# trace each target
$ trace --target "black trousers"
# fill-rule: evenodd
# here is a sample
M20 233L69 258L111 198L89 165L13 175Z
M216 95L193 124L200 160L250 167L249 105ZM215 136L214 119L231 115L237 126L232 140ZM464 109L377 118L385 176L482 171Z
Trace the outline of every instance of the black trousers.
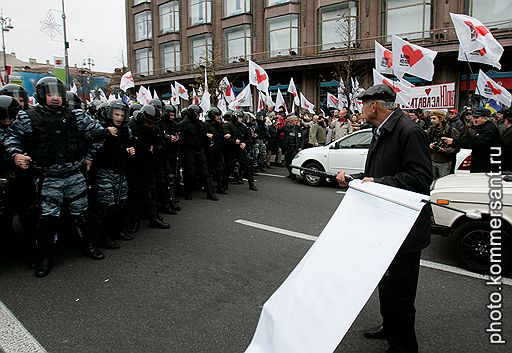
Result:
M204 183L205 187L205 191L211 192L211 182L208 171L208 166L206 156L204 150L191 150L183 149L181 155L181 160L183 168L183 180L184 184L185 192L190 193L194 190L194 186L196 185L196 179Z
M383 318L383 324L387 339L390 346L389 353L418 353L418 345L415 330L415 300L417 288L419 271L421 251L408 254L397 254L389 267L387 272L381 280L379 284L380 311Z
M292 169L291 166L294 158L298 151L296 148L287 148L284 153L285 163L286 166L290 174L291 174Z
M149 219L156 219L158 216L156 192L156 178L153 169L153 163L151 159L146 160L148 161L139 161L129 166L126 174L129 186L128 191L128 207L131 221L137 221L146 216Z
M211 179L217 183L217 188L221 188L223 185L224 174L225 164L224 159L224 155L222 151L211 151L213 152L208 151L207 155L208 169L210 173Z
M250 183L254 183L253 167L252 160L249 159L247 152L237 149L232 148L226 151L224 155L225 163L223 183L226 190L228 187L229 177L233 170L235 162L238 161L240 168L241 172L240 173L241 177L245 175Z

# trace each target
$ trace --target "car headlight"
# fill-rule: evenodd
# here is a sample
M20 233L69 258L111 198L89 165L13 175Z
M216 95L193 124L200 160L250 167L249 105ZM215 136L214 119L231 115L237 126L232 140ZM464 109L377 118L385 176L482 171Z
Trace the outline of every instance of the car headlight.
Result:
M302 152L298 152L294 157L294 159L295 159L299 158L302 154Z

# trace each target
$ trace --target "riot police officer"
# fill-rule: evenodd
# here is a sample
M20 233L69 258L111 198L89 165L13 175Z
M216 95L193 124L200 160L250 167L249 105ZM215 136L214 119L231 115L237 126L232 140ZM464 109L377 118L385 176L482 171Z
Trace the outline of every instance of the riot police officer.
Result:
M167 190L164 197L168 198L170 211L176 212L181 210L176 197L176 188L179 183L179 168L178 147L179 143L178 126L177 122L175 121L176 113L176 109L173 105L165 104L163 110L163 117L161 121L161 127L164 139L164 149L162 155L162 161Z
M295 179L296 177L292 172L291 164L296 153L302 149L304 144L304 136L302 132L302 129L299 124L299 119L295 116L291 116L289 119L289 125L284 126L284 142L283 140L285 163L287 168L289 172L288 178Z
M107 120L105 128L112 127L116 129L115 135L108 135L103 145L98 152L93 165L94 171L95 190L100 229L105 247L111 249L116 249L120 247L116 239L127 240L133 239L133 237L122 232L123 219L122 215L125 208L128 195L128 185L126 177L126 170L129 160L135 153L134 142L132 138L131 132L127 125L128 121L128 110L125 104L120 100L109 101L107 112Z
M225 142L224 135L224 129L222 123L222 113L219 108L213 106L207 113L207 117L205 123L208 140L209 142L206 155L207 155L208 169L213 179L217 183L216 192L222 194L227 194L227 190L224 190L223 184L224 168L224 146Z
M252 139L252 132L242 123L245 117L243 112L239 110L234 112L232 120L224 125L224 136L227 142L226 149L225 171L224 173L223 184L224 190L227 190L230 175L236 160L240 164L241 174L245 173L249 182L249 189L253 191L258 191L254 183L253 170L252 164L249 158L249 154L251 149Z
M83 164L90 168L96 152L102 146L100 142L91 143L85 149L84 137L85 133L101 130L101 126L90 118L81 110L72 111L66 107L66 90L64 84L55 77L44 77L36 84L36 107L27 111L21 111L17 119L10 128L5 144L8 151L19 168L26 169L32 167L36 173L35 181L40 217L37 227L37 253L35 277L43 277L49 274L51 268L50 261L51 251L61 214L64 208L69 214L75 228L82 241L83 249L86 256L99 260L104 258L103 252L95 248L84 230L85 224L84 214L88 206L86 181L81 171Z
M133 234L138 233L140 219L144 217L149 218L149 228L165 229L169 229L170 225L159 216L157 207L156 198L155 173L154 167L155 163L155 150L160 141L158 127L160 121L160 117L154 106L148 104L143 106L135 118L130 121L128 125L132 132L136 142L134 147L137 152L134 159L128 169L128 187L129 194L128 198L131 224L128 233Z
M182 116L186 116L178 125L178 129L180 136L181 159L183 167L183 173L185 193L185 199L190 200L192 197L192 192L194 188L196 179L203 183L208 199L218 201L217 197L212 190L211 182L208 170L206 155L206 150L209 144L206 129L203 122L199 120L199 116L203 110L198 106L193 104L182 111Z

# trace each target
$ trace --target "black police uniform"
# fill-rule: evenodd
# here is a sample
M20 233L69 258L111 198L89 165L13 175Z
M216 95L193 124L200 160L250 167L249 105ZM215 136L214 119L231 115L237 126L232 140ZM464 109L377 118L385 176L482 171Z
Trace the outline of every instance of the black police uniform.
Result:
M183 172L185 195L185 199L191 199L194 188L196 184L196 180L203 184L207 194L207 198L215 201L218 200L212 189L206 156L206 150L209 144L204 123L198 119L199 117L200 108L196 106L187 108L186 117L178 125L178 129L180 136L180 146L181 160L183 168Z
M224 165L224 146L225 142L224 135L224 130L222 123L211 120L205 121L206 132L213 135L209 142L206 155L207 155L208 169L213 180L217 183L216 190L217 193L226 194L227 192L223 187Z
M299 150L303 148L304 142L304 135L302 129L299 125L292 126L287 124L284 128L284 142L283 140L285 163L291 177L294 178L291 167L293 159L296 154Z

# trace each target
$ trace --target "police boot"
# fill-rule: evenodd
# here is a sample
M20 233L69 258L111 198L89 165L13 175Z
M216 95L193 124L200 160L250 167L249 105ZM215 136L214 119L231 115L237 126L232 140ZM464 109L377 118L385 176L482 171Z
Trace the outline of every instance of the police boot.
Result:
M219 200L218 198L213 192L209 191L207 193L207 199L214 201L218 201Z
M159 218L155 218L151 220L150 219L148 226L149 228L162 229L169 229L171 225L165 222Z
M43 216L37 228L36 250L35 277L40 278L47 276L51 270L51 265L50 256L58 221L58 217L53 217Z
M258 189L255 185L254 182L249 182L249 190L256 191L258 191Z
M100 230L102 238L102 242L105 248L113 250L121 248L119 244L113 237L115 234L116 225L117 220L114 206L108 206L104 205L99 207L100 221Z
M85 232L85 223L86 223L84 215L73 216L73 223L80 238L82 243L82 250L85 256L95 260L101 260L105 258L103 252L95 247L88 236Z
M169 206L159 207L158 212L161 213L171 215L177 215L177 212Z
M206 178L205 186L205 190L207 194L207 199L214 201L218 201L219 200L212 190L213 189L209 178Z
M133 235L137 233L140 227L140 223L139 220L132 220L129 225L127 233L131 235Z

